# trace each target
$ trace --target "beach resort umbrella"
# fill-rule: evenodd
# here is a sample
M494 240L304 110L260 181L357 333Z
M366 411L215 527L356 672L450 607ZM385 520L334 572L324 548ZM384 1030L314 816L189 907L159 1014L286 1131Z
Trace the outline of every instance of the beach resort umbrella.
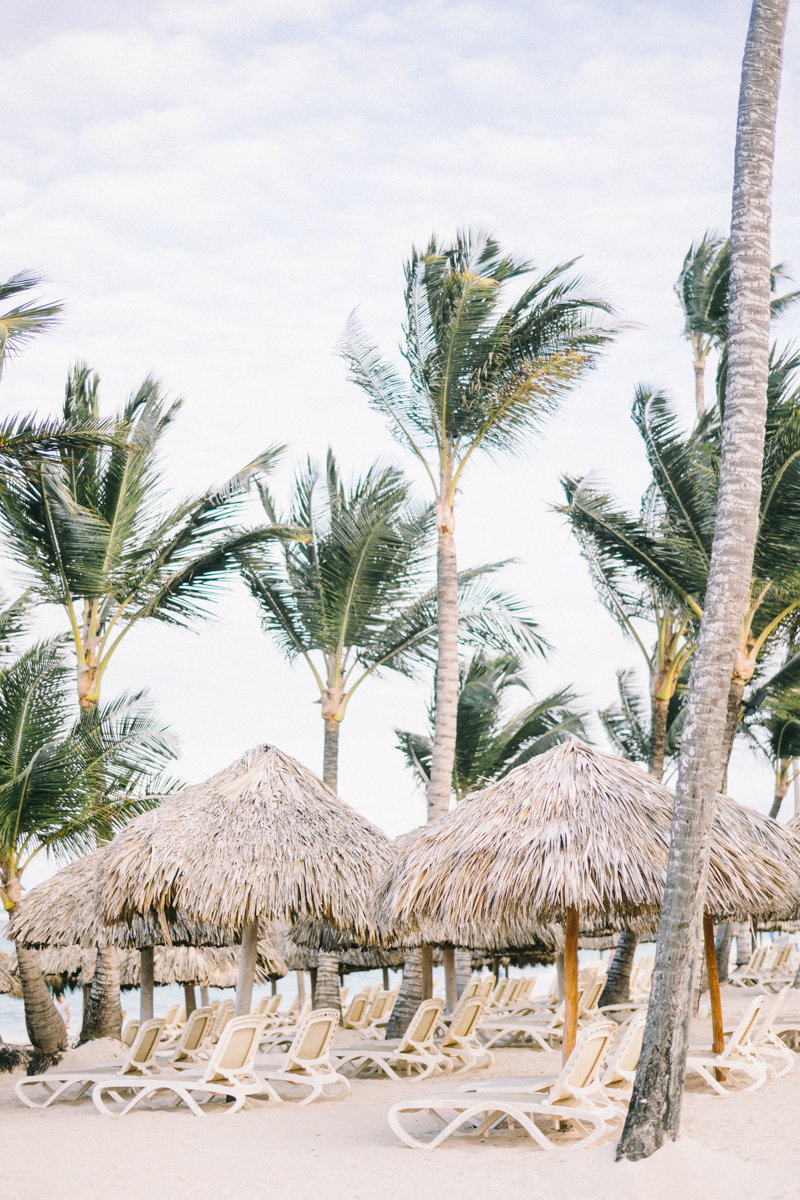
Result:
M381 924L402 933L430 929L459 945L514 946L525 930L558 920L565 927L565 998L567 1002L564 1055L573 1048L577 1018L577 952L579 931L622 927L640 929L657 924L665 883L674 794L633 763L572 740L528 761L497 782L463 799L453 811L404 837L399 853L376 892L376 914ZM713 919L742 919L754 914L781 919L798 910L800 884L792 836L768 818L719 796L712 827L705 928L710 982L715 1006L715 1035L721 1036L721 1015L713 946Z
M92 950L96 961L96 950L111 947L121 950L137 950L141 960L140 1016L144 1020L153 1016L154 948L165 943L175 946L226 946L236 941L235 932L228 926L221 926L191 918L174 910L170 920L136 916L130 923L106 921L102 901L102 889L106 859L111 843L107 844L64 867L48 880L31 889L15 908L5 936L23 945L40 950L59 948L78 956L80 951ZM89 986L94 975L94 966L89 974L75 957L76 970L81 969L82 986Z
M242 950L236 1002L236 1015L250 1011L259 923L314 917L358 940L373 941L377 934L368 908L377 878L387 870L394 854L391 841L381 831L344 802L313 773L274 747L260 745L208 780L168 797L159 807L133 820L109 843L104 886L105 913L108 920L168 922L181 912L216 925L229 926L241 932Z

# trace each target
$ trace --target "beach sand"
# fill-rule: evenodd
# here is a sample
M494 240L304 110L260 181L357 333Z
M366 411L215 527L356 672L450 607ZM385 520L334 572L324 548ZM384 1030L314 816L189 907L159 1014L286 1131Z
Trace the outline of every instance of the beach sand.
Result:
M219 1200L233 1193L250 1198L272 1195L340 1200L430 1200L476 1200L495 1195L541 1200L708 1200L712 1196L782 1200L800 1193L800 1141L796 1130L800 1107L800 1062L784 1079L768 1081L760 1091L721 1099L691 1083L685 1099L681 1138L641 1164L614 1164L614 1142L581 1152L543 1152L526 1137L449 1141L432 1153L412 1150L399 1143L387 1126L386 1111L397 1098L452 1090L452 1084L467 1078L556 1072L561 1056L523 1049L500 1051L491 1071L422 1082L353 1081L353 1094L345 1101L318 1101L306 1108L290 1103L227 1116L218 1111L200 1121L186 1110L137 1111L121 1122L102 1118L89 1100L41 1111L26 1110L14 1097L14 1077L0 1075L0 1148L4 1194L25 1200L60 1191L83 1200L180 1200ZM725 988L722 996L727 1027L756 992ZM72 1053L82 1061L110 1058L115 1044L103 1042ZM800 1017L800 992L791 992L781 1015ZM697 1022L692 1041L710 1037L709 1025ZM341 1031L336 1040L344 1046L358 1039Z

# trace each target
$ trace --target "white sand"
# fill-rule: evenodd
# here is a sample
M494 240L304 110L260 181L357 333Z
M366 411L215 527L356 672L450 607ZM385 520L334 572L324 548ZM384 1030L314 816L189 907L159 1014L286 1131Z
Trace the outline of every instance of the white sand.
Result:
M613 1143L581 1152L542 1152L527 1138L450 1141L431 1154L400 1145L388 1127L385 1115L390 1103L405 1096L451 1090L453 1080L395 1084L387 1081L353 1081L353 1095L342 1102L319 1101L305 1109L289 1102L271 1109L262 1107L229 1117L217 1112L201 1121L185 1110L135 1112L123 1122L101 1118L89 1100L40 1112L25 1109L14 1097L12 1078L0 1075L0 1150L4 1193L26 1200L62 1187L83 1200L150 1200L219 1200L233 1192L249 1198L276 1194L336 1200L484 1200L488 1196L550 1200L709 1200L713 1197L783 1200L800 1193L800 1138L796 1132L800 1109L800 1063L786 1078L770 1081L758 1092L722 1100L692 1085L685 1099L682 1138L642 1163L615 1164ZM526 1050L501 1051L491 1072L478 1072L479 1077L546 1073L558 1069L559 1056ZM755 993L725 989L726 1025ZM109 1061L115 1042L72 1053ZM786 1015L800 1015L800 993L791 993ZM708 1036L707 1026L697 1026L692 1039ZM346 1045L348 1034L336 1038Z

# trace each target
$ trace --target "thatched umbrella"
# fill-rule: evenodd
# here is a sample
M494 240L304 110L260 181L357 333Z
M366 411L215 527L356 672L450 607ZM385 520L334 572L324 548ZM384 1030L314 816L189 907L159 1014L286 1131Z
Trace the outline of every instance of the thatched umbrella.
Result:
M19 976L14 974L12 958L4 953L0 951L0 993L9 995L17 999L21 999L23 995L21 983Z
M406 836L401 852L380 885L376 900L379 919L402 933L433 924L456 944L513 945L523 930L557 920L565 924L565 991L568 1009L563 1052L568 1055L574 1041L577 1016L577 944L581 923L585 929L652 926L658 919L666 875L674 795L636 765L571 739L515 769L500 781L463 799L455 810ZM800 877L793 859L793 838L772 820L719 796L711 833L711 851L706 907L713 951L713 917L739 919L754 913L778 918L792 914L800 901Z
M77 955L80 949L102 950L107 947L138 951L141 958L142 985L140 995L142 1020L152 1016L154 973L154 948L166 942L176 946L225 946L235 942L235 932L230 928L196 920L178 911L172 913L170 921L138 917L128 924L123 922L106 923L102 902L102 886L109 843L63 868L48 880L32 889L16 907L9 923L7 936L23 945L41 950L60 948ZM83 986L89 986L95 972L75 967L82 970Z
M243 948L237 992L237 1013L249 1011L254 972L259 920L295 920L312 915L367 942L376 936L368 909L376 878L388 868L393 852L389 838L332 792L317 776L274 747L258 746L203 784L192 786L169 798L158 808L133 820L110 844L103 895L107 919L132 921L143 915L154 921L171 920L177 912L191 913L199 919L240 929Z

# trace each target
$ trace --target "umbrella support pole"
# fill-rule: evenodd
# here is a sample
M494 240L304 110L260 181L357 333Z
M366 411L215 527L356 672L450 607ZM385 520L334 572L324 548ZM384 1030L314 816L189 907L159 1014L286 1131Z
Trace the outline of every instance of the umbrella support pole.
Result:
M382 969L383 987L384 991L389 991L390 989L389 971L387 967L383 967Z
M140 949L140 1024L153 1018L154 963L154 948L151 946Z
M258 920L252 920L245 925L242 932L241 954L237 982L234 1017L249 1015L251 1005L256 963L259 928Z
M716 956L713 919L709 914L704 912L703 921L703 930L712 1019L712 1049L715 1054L720 1054L724 1048L724 1036L720 989Z
M298 969L296 973L297 981L298 1001L301 1008L305 1000L305 992L304 971Z
M184 990L185 1012L187 1020L197 1007L195 988L193 984L184 984Z
M431 999L433 996L433 950L431 946L422 946L422 989L423 999Z
M575 1046L578 1016L578 953L579 913L577 908L570 908L566 913L565 934L564 964L565 1020L562 1047L562 1059L565 1063Z
M443 953L443 959L445 982L445 994L446 998L445 1009L448 1014L452 1014L457 1006L458 1000L455 952L454 948L444 948Z
M200 990L201 1006L208 1007L209 1001L208 987L200 985Z

